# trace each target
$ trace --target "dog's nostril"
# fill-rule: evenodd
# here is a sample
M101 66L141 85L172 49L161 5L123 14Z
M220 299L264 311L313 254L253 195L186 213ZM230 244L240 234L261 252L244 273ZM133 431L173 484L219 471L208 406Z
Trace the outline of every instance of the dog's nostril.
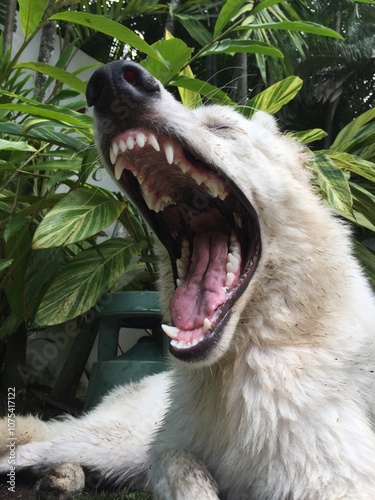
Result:
M132 85L134 85L136 82L136 78L135 74L133 70L125 70L124 73L124 77L127 82Z
M148 101L160 95L160 84L148 71L141 66L131 61L115 61L101 67L91 76L87 86L86 94L88 106L95 106L96 111L106 114L111 113L111 107L115 101L119 99L124 103L135 102L139 103Z

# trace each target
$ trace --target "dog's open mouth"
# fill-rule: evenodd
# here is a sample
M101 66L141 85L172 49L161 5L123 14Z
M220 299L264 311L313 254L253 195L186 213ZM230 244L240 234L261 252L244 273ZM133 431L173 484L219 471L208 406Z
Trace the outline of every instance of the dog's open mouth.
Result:
M230 315L230 309L245 289L255 270L260 256L261 244L258 220L256 213L239 188L213 165L204 164L189 147L168 136L152 130L140 129L130 129L114 137L107 155L114 169L114 175L124 190L137 206L169 253L173 270L176 289L170 303L170 314L173 325L163 325L163 329L170 338L170 351L177 358L192 361L204 358L218 341L222 330Z

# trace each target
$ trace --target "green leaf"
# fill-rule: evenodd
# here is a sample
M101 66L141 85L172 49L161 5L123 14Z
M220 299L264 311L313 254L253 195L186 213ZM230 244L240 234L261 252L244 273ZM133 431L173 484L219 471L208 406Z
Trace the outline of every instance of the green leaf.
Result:
M174 76L178 75L184 65L186 65L190 58L193 49L187 46L182 40L175 38L164 40L160 40L152 45L163 57L169 64L169 68L166 68L166 66L153 58L148 58L140 63L146 69L165 86Z
M4 271L6 269L11 265L14 260L15 259L0 259L0 272Z
M76 76L69 72L59 68L45 63L37 62L21 62L16 65L15 68L23 68L32 70L40 72L68 85L82 94L85 94L86 88L86 84Z
M22 151L24 151L35 152L36 150L34 147L23 141L9 141L4 139L0 139L0 150Z
M375 291L375 256L373 252L372 252L366 247L362 244L356 240L354 240L354 246L355 254L360 261L364 270L368 277Z
M291 135L296 138L303 144L308 144L315 141L319 140L327 136L327 134L324 130L320 129L312 129L308 130L297 132L292 133Z
M179 21L182 25L188 32L192 38L198 42L201 47L208 45L212 40L212 36L203 23L194 19L186 19L180 16L176 15Z
M241 9L246 0L226 0L218 16L214 29L214 38L216 38L233 18L235 18L238 13ZM254 2L249 2L252 6Z
M291 76L269 87L259 94L247 102L242 111L244 115L249 117L257 110L262 110L272 114L277 112L287 103L294 98L301 88L302 88L303 82L299 77Z
M375 183L375 164L367 161L357 156L344 153L333 153L330 151L326 152L329 156L341 169L350 171L367 179Z
M62 123L85 128L92 126L92 121L91 117L72 111L66 108L64 109L54 106L49 105L34 105L19 103L8 103L6 104L0 104L0 109L6 109L14 111L18 111L24 114L29 114L46 118L52 120L56 120Z
M355 3L364 3L369 4L375 6L375 1L373 0L351 0Z
M77 172L73 172L79 170L81 166L81 161L82 161L80 157L75 157L67 160L63 159L57 160L51 160L38 162L34 164L29 165L23 169L24 172L33 171L44 170L42 171L61 170L70 172L70 176Z
M144 40L128 28L112 20L106 18L100 15L92 14L84 12L70 12L61 12L51 17L50 19L60 20L70 22L91 28L93 30L105 34L131 46L135 49L157 60L161 63L168 67L167 63L157 51L153 48Z
M329 205L338 210L352 214L352 199L349 184L344 174L324 152L314 152L315 160L313 167L317 174L319 184L322 190L325 194Z
M119 215L126 206L126 203L121 202L97 189L86 189L82 188L70 192L50 210L47 214L38 227L33 238L33 248L35 249L65 246L85 239L96 234L116 220Z
M285 2L285 0L264 0L262 1L261 1L253 8L252 13L253 14L254 14L274 5Z
M38 27L48 6L49 0L18 0L19 5L19 9L20 21L21 25L25 38L29 37Z
M363 216L375 226L375 196L367 190L361 186L355 183L350 182L351 191L353 196L353 206L356 210L360 211Z
M268 29L273 30L282 30L302 32L321 36L325 36L339 39L344 40L344 39L339 33L332 29L328 28L316 23L311 22L289 21L284 21L280 22L255 24L242 25L237 29L241 30L255 29L266 30Z
M226 53L230 54L241 53L245 53L260 54L282 58L284 57L280 50L264 42L258 41L238 39L224 39L209 46L207 50L202 51L202 56L204 55Z
M29 227L29 219L15 215L6 226L4 231L5 255L6 259L14 259L8 273L9 278L5 288L7 298L12 311L18 316L23 317L26 306L23 299L23 293L25 281L25 275L29 262L31 251L31 237Z
M235 104L226 93L217 87L210 84L204 81L198 79L192 78L181 77L176 79L169 83L170 86L175 86L191 90L198 94L202 95L206 97L211 101L234 106Z
M142 243L136 243L131 239L113 239L108 240L94 248L82 251L72 259L56 277L47 291L36 314L35 321L37 325L49 325L61 323L79 316L94 306L103 294L110 291L128 268L131 260L139 254L142 248Z
M375 108L372 108L361 115L344 127L339 133L330 148L331 149L337 151L345 151L349 143L355 139L357 134L361 128L369 122L375 119Z

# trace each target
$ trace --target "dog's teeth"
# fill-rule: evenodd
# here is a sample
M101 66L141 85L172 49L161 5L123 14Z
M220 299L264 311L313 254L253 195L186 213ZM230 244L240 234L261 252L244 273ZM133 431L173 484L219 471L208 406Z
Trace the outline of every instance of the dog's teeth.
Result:
M147 187L146 185L142 185L141 190L142 188L142 194L145 202L150 210L154 210L155 203L156 197L155 193L148 191Z
M225 282L225 286L227 287L231 287L233 284L235 280L235 276L233 272L228 272L226 275Z
M146 136L142 133L138 133L136 137L136 142L139 147L142 148L144 147L146 140Z
M148 137L148 141L151 146L158 152L160 151L160 146L157 139L155 135L151 134Z
M199 339L193 339L191 343L192 347L193 346L197 345L199 341L197 340Z
M236 234L233 232L232 231L230 238L230 244L229 249L230 253L231 253L235 255L240 255L241 253L241 248L240 243L238 239Z
M207 180L207 177L204 176L198 172L194 171L193 170L190 174L190 175L195 181L198 185L200 185Z
M207 318L205 318L203 325L203 332L206 333L208 332L211 327L211 323L209 319Z
M224 200L228 195L227 191L226 191L224 186L221 182L213 180L214 179L209 179L204 181L204 183L208 189L210 195L215 198L218 197L222 200Z
M166 142L163 146L165 153L166 159L169 165L172 165L174 158L174 148L171 142Z
M237 227L242 228L242 221L240 215L236 213L233 214L235 222L237 226Z
M238 261L236 262L227 262L226 267L226 272L229 273L238 273L239 269L239 263Z
M240 260L238 252L236 254L232 253L228 253L227 260L227 262L231 263L237 269L239 269L239 266Z
M186 277L189 264L189 260L185 258L181 258L183 259L177 259L176 262L177 271L178 277L179 279L184 280Z
M126 167L126 164L124 159L120 156L121 157L118 157L115 163L114 173L116 181L117 179L118 181L121 177L123 171Z
M118 144L120 151L124 153L126 150L127 149L125 141L121 139Z
M178 277L176 281L177 287L179 287L185 283L186 282L180 279Z
M174 339L176 339L178 335L179 331L179 329L175 327L163 324L161 326L163 330L169 338Z
M186 349L190 347L190 345L186 345L188 344L182 341L178 341L175 339L174 338L171 342L171 345L179 349Z
M119 149L119 147L117 143L112 143L112 145L109 152L110 158L111 161L113 165L115 164Z
M182 162L179 162L178 165L179 168L184 174L188 172L190 169L189 165L186 164Z
M135 143L134 138L130 136L129 136L126 141L126 145L129 150L133 150Z
M190 259L190 248L189 241L186 239L185 238L182 242L181 251L181 258Z

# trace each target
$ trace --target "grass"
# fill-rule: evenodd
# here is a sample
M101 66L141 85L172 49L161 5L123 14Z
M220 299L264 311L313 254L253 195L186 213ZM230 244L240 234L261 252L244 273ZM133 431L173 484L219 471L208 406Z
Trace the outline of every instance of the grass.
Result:
M133 500L152 500L152 495L148 493L132 492L127 491L129 490L123 490L118 492L112 492L105 491L98 493L87 493L85 492L72 496L72 500Z

